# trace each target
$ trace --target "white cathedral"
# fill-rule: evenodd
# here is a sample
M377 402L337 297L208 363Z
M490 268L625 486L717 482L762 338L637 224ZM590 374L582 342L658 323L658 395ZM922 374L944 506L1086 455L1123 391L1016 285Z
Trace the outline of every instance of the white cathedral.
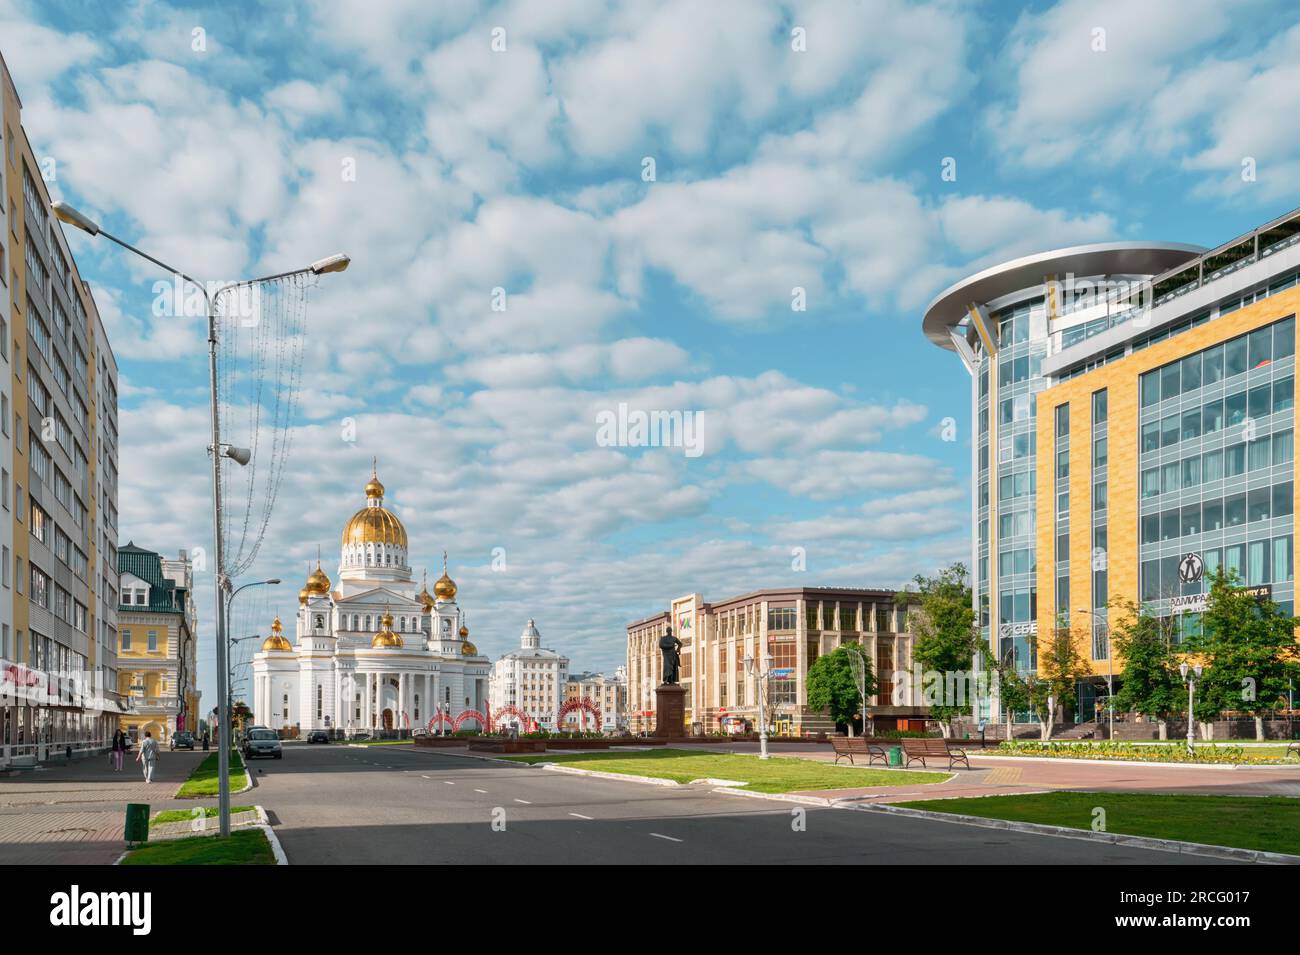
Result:
M253 660L254 722L276 729L297 726L301 732L322 729L348 735L372 735L381 730L425 730L487 729L490 663L469 640L462 609L456 603L457 587L444 568L431 596L426 585L417 593L408 561L408 537L402 522L384 506L385 489L374 471L365 488L366 506L354 514L343 530L337 588L318 563L299 595L294 644L285 637L279 617Z

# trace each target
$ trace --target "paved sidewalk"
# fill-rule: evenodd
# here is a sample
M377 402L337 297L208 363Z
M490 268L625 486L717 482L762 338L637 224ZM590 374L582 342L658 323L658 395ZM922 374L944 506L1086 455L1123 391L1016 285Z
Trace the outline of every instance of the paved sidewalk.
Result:
M110 769L107 755L0 778L0 864L111 864L123 850L125 807L128 802L149 803L152 811L168 808L188 808L214 800L176 800L176 791L206 754L199 752L164 752L159 756L153 784L145 784L141 767L129 755L120 773Z

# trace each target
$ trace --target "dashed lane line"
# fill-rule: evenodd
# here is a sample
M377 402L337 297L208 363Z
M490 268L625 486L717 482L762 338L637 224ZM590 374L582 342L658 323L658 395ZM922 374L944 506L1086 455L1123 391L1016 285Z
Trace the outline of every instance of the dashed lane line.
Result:
M660 839L676 843L682 843L684 840L662 834L651 832L649 835Z
M587 816L579 813L573 812L569 812L568 815L579 819L591 821L594 817Z
M516 797L513 801L520 804L527 805L531 805L532 803L530 801L517 798Z

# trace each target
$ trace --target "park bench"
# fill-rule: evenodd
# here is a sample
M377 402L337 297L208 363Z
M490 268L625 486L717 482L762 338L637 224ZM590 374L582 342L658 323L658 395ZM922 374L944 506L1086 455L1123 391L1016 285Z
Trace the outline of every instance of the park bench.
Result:
M873 764L878 760L884 764L888 764L887 752L881 746L869 743L862 737L850 737L832 736L830 739L835 755L836 764L843 757L847 757L852 765L854 762L854 755L865 755L869 757L869 765Z
M1300 741L1289 742L1286 750L1285 757L1290 757L1293 753L1298 756L1300 756Z
M923 767L928 768L926 761L927 757L944 757L948 759L950 770L956 762L963 763L967 769L971 768L965 750L951 745L947 739L929 737L921 738L905 738L901 742L906 759L905 768L915 761L920 761Z

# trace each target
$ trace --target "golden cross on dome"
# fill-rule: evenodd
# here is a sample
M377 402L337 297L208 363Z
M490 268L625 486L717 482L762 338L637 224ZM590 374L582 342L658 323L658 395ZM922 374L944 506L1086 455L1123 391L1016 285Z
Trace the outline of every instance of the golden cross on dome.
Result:
M443 555L443 561L444 577L447 572L447 552L444 548Z

